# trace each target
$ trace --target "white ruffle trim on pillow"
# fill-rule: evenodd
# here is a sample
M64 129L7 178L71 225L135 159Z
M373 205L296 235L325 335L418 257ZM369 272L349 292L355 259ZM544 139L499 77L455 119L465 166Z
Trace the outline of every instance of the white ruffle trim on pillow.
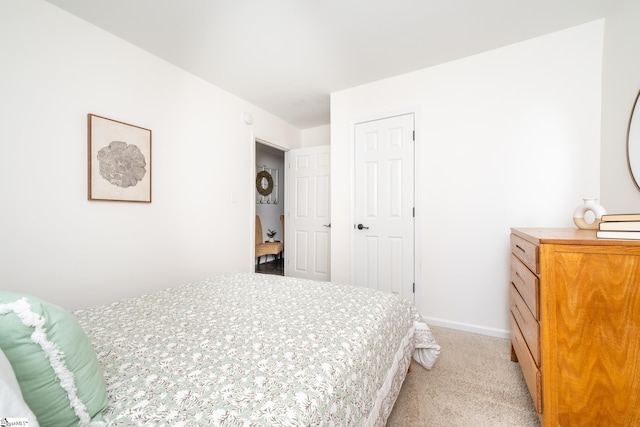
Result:
M97 425L104 425L103 421L92 423L86 407L77 394L77 389L73 373L68 369L63 360L64 354L55 343L51 342L47 337L44 318L31 310L31 307L25 298L10 303L0 304L0 314L5 314L14 312L24 325L35 329L30 338L33 342L41 347L62 388L66 392L71 406L79 420L79 425L84 426Z

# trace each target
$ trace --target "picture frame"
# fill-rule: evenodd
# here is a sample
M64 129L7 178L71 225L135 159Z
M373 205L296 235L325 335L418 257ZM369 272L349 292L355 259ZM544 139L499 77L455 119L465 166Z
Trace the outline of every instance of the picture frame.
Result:
M88 200L134 202L151 203L152 163L152 130L92 114L88 114Z

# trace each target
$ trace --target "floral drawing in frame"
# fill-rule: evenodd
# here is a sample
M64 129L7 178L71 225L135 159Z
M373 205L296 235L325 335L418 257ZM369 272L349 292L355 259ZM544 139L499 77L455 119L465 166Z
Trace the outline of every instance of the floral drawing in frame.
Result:
M144 202L151 203L151 130L88 113L88 200Z

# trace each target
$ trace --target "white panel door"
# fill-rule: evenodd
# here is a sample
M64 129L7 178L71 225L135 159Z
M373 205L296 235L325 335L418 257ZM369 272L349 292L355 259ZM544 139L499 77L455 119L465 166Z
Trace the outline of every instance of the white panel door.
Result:
M288 154L289 198L288 213L285 217L286 238L285 271L286 276L305 278L323 281L330 281L330 146L320 146L308 148L290 150Z
M363 286L395 293L412 302L414 301L414 121L413 113L362 123L355 125L355 180L354 267L355 285Z

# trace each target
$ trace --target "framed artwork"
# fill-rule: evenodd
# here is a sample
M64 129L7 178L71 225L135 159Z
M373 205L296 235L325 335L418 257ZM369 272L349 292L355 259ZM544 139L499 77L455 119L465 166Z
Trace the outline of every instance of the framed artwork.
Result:
M144 202L151 203L151 130L88 113L88 200Z

